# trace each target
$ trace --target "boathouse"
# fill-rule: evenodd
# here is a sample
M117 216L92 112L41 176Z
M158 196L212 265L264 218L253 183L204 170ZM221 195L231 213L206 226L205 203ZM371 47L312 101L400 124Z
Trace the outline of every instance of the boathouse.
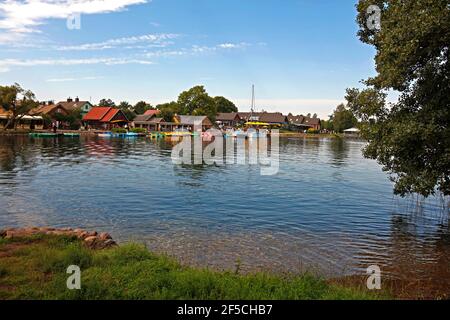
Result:
M102 130L110 130L114 128L123 127L128 124L129 121L123 111L119 109L110 107L93 107L83 118L83 122L87 128L91 129Z

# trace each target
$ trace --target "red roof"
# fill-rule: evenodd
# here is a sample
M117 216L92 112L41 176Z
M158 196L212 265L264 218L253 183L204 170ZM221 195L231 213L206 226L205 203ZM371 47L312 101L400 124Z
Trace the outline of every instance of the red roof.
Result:
M160 112L160 110L147 110L144 114L144 115L149 116L155 116L159 114Z
M118 109L110 107L94 107L83 117L83 121L95 121L108 122L112 120L120 111L120 109Z
M103 122L107 122L111 121L114 117L120 110L118 109L110 108L110 109L106 114L101 120Z
M84 121L89 121L87 120L96 121L101 121L105 116L112 108L110 107L93 107L83 118Z

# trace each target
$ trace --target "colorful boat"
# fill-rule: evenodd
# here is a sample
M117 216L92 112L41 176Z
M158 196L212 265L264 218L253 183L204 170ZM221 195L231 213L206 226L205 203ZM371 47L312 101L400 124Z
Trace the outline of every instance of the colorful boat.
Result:
M29 136L32 137L37 137L50 138L57 137L60 135L57 133L48 133L40 132L36 132L34 133L29 133Z
M80 137L80 134L78 133L64 133L63 135L66 137Z
M99 137L108 138L112 137L112 133L110 132L105 132L101 133L97 133L98 138Z

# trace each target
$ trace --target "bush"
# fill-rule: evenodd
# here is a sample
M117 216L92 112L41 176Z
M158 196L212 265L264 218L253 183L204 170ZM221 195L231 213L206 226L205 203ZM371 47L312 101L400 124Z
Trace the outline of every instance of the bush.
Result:
M316 134L320 133L320 131L312 128L309 128L307 132L309 134Z
M125 133L127 133L127 130L124 128L113 128L111 131L114 133L120 134Z
M147 129L143 128L132 128L130 131L134 133L144 134L147 133Z

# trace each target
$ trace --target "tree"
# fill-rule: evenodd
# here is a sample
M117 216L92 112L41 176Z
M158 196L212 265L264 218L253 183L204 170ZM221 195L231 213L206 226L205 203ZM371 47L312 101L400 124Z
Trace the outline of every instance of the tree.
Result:
M354 127L357 123L357 118L353 115L352 111L347 108L346 108L344 104L339 104L333 114L332 119L333 130L337 132L342 132L347 129Z
M133 121L136 116L136 115L132 110L132 105L129 103L125 101L122 101L118 106L118 107L125 115L129 121Z
M102 107L114 107L116 106L114 102L110 99L101 99L98 105Z
M139 115L143 114L148 110L153 110L154 108L149 104L144 101L141 101L137 103L136 104L134 107L134 112Z
M216 96L218 97L214 97L214 102L218 113L225 113L238 112L238 108L236 107L234 103L224 97L220 96Z
M6 129L11 127L15 128L19 120L24 116L32 109L38 106L38 103L35 99L34 93L29 90L23 89L19 84L15 83L14 85L10 86L0 86L0 106L6 111L10 113L7 123L5 127Z
M178 104L181 109L182 114L189 115L204 115L208 116L211 121L215 121L217 110L216 105L214 99L210 97L203 86L196 86L181 93L178 98Z
M368 144L364 151L364 156L377 160L390 175L395 185L394 192L402 196L412 193L417 193L427 197L439 191L444 195L450 195L450 71L449 58L450 28L450 11L447 0L396 1L392 0L360 0L357 5L358 13L357 21L360 27L358 34L362 42L373 46L376 50L375 58L377 75L364 81L365 89L348 89L346 98L351 109L361 121L362 136L368 140ZM374 4L379 5L381 28L374 28L367 20L372 18L369 6ZM399 93L398 102L386 104L387 94L393 90Z
M156 106L157 109L161 111L159 115L162 118L167 122L172 122L174 117L176 114L180 114L180 109L181 109L177 103L178 102L172 102L168 103L162 104Z

